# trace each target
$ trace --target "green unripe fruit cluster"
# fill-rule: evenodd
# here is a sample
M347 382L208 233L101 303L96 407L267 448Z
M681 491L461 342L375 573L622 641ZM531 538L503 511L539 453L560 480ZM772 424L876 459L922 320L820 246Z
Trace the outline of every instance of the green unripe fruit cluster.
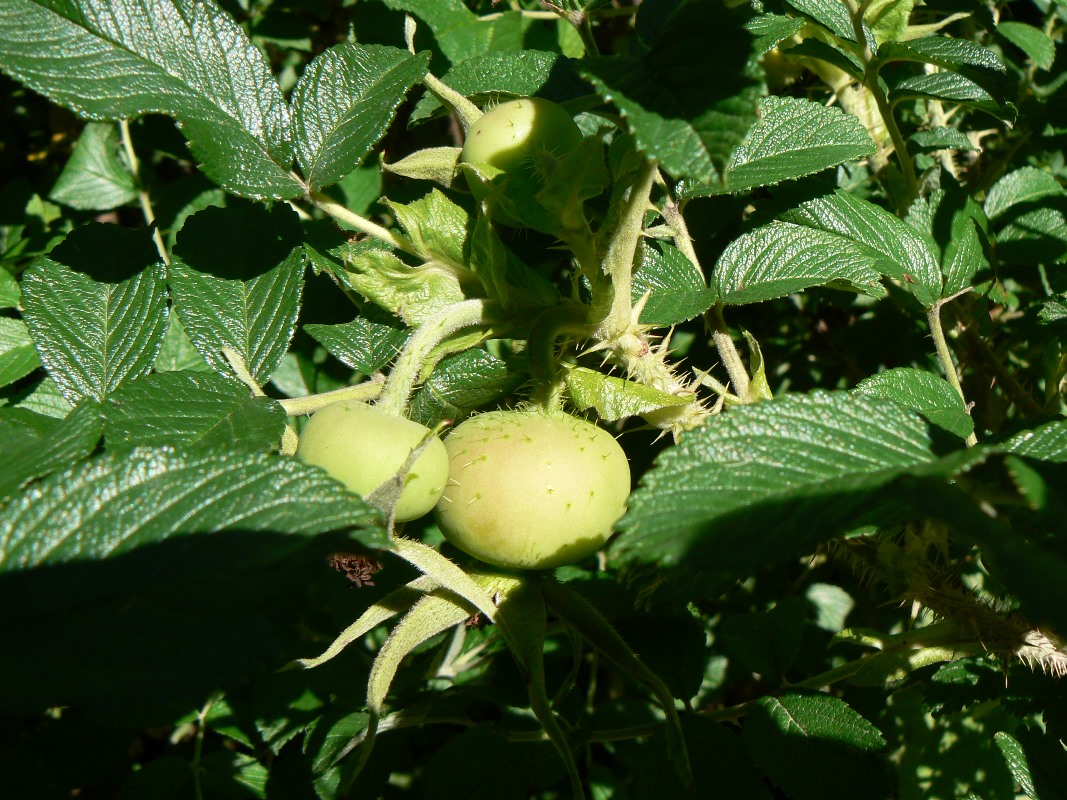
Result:
M617 520L623 515L630 490L630 471L625 452L608 432L586 421L562 414L548 415L538 412L498 411L478 415L456 427L444 441L450 461L448 485L436 509L437 522L445 536L455 547L487 563L511 569L548 569L572 563L592 554L607 541Z
M431 432L427 427L407 419L389 414L359 401L342 401L327 406L314 414L301 433L296 455L307 463L321 467L355 493L365 497L398 472L414 450ZM423 516L433 509L441 496L448 478L448 456L442 441L433 435L409 471L395 510L396 521L407 521Z

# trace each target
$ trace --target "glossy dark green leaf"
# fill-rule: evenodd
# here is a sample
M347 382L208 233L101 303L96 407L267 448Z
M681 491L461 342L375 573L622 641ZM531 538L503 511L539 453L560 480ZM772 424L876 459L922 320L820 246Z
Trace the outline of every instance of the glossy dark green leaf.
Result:
M433 425L444 419L458 421L475 409L490 405L514 389L522 378L510 372L504 361L481 349L470 349L446 358L439 363L426 381L411 398L410 417L426 425Z
M982 111L999 119L1011 122L1016 118L1018 111L1011 102L1000 102L978 83L963 75L953 72L936 72L906 78L895 85L890 93L890 101L892 105L909 100L936 100L963 105Z
M721 178L730 157L756 121L759 81L748 67L754 43L752 36L743 26L743 17L726 12L716 0L700 0L676 5L671 13L657 28L648 52L637 55L585 59L581 71L602 98L609 99L622 113L640 151L663 167L673 178L708 183ZM692 76L706 73L709 53L715 53L715 80L694 80Z
M103 428L103 419L98 405L90 400L82 403L63 420L36 414L22 409L0 409L0 441L4 442L5 457L0 464L0 503L12 497L17 490L31 481L60 469L64 469L86 457L92 452L100 438Z
M639 319L642 324L661 326L675 325L693 318L707 310L715 301L715 293L708 289L700 272L678 249L666 243L652 244L645 242L639 246L639 264L633 275L632 284L632 298L635 303L648 294Z
M429 54L412 55L396 48L347 42L333 47L318 55L306 68L294 91L292 107L296 154L305 179L314 190L332 185L356 168L371 151L391 123L397 107L404 99L409 89L424 77Z
M889 399L917 412L934 424L961 438L965 438L974 430L974 424L959 393L944 379L930 372L912 368L895 368L866 379L857 384L856 391L869 396Z
M305 326L304 330L343 363L365 375L372 374L390 363L400 353L411 331L394 318L390 320L385 314L360 315L351 322L334 325L313 324Z
M685 435L677 445L664 451L632 496L611 554L620 562L653 561L669 566L685 561L686 567L704 571L709 577L720 572L739 575L752 568L780 561L860 522L866 514L894 516L877 501L881 489L903 472L934 460L926 421L891 401L841 393L816 393L804 396L792 396L735 409L710 418L703 427Z
M269 209L252 203L238 203L222 208L212 207L199 212L187 221L178 238L168 280L175 309L186 332L206 362L219 372L231 372L222 354L222 347L233 348L243 359L254 379L264 384L282 360L294 332L303 287L304 255L299 245L301 234L296 214L284 204Z
M107 421L105 436L108 450L139 447L174 447L180 449L221 449L266 452L279 444L286 420L285 412L273 399L252 397L246 386L213 372L171 372L149 375L127 383L109 397L104 409Z
M241 27L214 3L174 0L152 3L140 0L74 0L62 3L10 0L0 13L0 68L56 102L92 119L131 119L147 113L164 113L177 119L193 153L209 177L232 192L249 197L290 198L302 191L290 174L291 151L288 114L282 94L262 53L252 45Z
M24 316L46 369L72 403L84 398L103 400L125 380L148 372L162 343L167 321L163 266L147 232L94 223L74 230L49 256L40 258L26 273L22 283Z
M918 131L910 136L910 141L922 151L931 151L943 149L949 149L966 151L980 150L981 148L974 144L965 133L957 128L947 127L939 127L934 129Z
M802 98L769 97L761 100L759 107L759 121L752 127L746 139L736 150L727 169L725 183L729 191L736 192L806 176L839 164L872 155L875 149L874 143L857 117Z

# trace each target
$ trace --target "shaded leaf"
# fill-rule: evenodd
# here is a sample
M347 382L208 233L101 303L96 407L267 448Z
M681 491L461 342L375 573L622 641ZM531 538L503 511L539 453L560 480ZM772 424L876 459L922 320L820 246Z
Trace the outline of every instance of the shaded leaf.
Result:
M468 349L442 360L412 398L409 413L411 418L426 425L434 425L445 419L458 421L477 408L490 405L514 389L523 377L511 373L504 361L480 349Z
M186 332L206 362L219 372L230 373L221 348L230 347L242 356L253 377L262 384L280 364L294 332L303 285L304 255L299 245L301 234L296 212L284 204L268 209L252 203L237 203L223 208L211 207L199 212L187 221L177 239L174 261L168 275L174 306Z
M49 256L40 258L23 276L24 316L46 369L72 403L84 398L103 400L126 379L149 372L161 344L167 323L163 265L147 232L94 223L74 230Z
M658 163L674 178L709 183L721 177L730 156L756 121L759 81L748 66L752 56L753 40L739 14L725 12L720 3L710 0L699 0L678 5L657 25L648 51L638 55L584 59L581 74L592 82L600 97L609 100L622 112L641 152ZM693 80L694 75L705 74L708 53L715 53L715 80Z
M92 119L131 119L147 113L163 113L176 118L194 155L210 178L232 192L249 197L290 198L300 193L301 187L290 175L289 118L282 94L265 58L234 20L214 4L187 0L108 0L80 0L46 4L32 0L10 0L0 15L0 64L7 73L61 105Z
M108 450L141 447L174 447L180 449L222 449L266 452L276 446L281 438L286 419L284 410L272 399L252 396L247 388L235 380L210 372L170 372L149 375L127 383L109 397L104 409L107 422L105 433Z
M344 364L365 375L372 374L390 363L401 351L410 334L410 330L402 326L399 321L378 313L374 319L364 314L350 322L334 325L311 324L304 326L304 330Z
M827 797L860 799L890 797L891 789L886 770L870 752L884 747L885 740L878 729L840 699L822 694L789 693L781 696L760 698L745 719L742 729L742 737L749 755L760 769L791 798L798 800L822 800ZM821 765L819 769L810 769L813 764Z
M1006 39L1021 50L1040 68L1046 70L1051 69L1056 56L1055 42L1044 32L1040 29L1022 22L1012 21L1005 21L997 24L997 32Z

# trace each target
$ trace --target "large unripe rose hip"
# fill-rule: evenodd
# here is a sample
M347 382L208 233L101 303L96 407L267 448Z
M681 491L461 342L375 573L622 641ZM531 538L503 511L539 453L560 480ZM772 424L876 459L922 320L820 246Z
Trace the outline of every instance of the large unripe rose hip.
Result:
M428 428L410 420L392 415L358 401L341 401L325 407L314 414L300 435L297 456L307 463L321 467L355 493L365 496L399 471L411 453L430 432ZM448 477L448 457L442 441L434 435L415 461L407 478L395 510L396 521L408 521L424 515L434 507L441 495Z
M481 560L504 568L547 569L575 562L597 551L610 537L615 522L623 515L630 490L630 471L624 451L609 433L586 421L564 415L547 415L537 412L498 411L478 415L458 426L444 441L450 460L449 482L435 512L438 522L447 539L456 547Z

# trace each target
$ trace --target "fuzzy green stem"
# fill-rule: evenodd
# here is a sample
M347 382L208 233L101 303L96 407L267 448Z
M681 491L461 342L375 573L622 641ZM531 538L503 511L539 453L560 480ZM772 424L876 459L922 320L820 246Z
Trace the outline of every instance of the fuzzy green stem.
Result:
M937 302L927 310L927 320L937 356L947 379L967 406L966 399L943 328L940 315L941 307L941 302ZM974 446L977 442L976 434L972 431L966 440L967 446Z
M589 336L591 331L587 318L588 308L576 303L565 303L543 312L534 322L528 340L528 354L530 371L534 384L533 401L547 412L558 408L562 399L563 383L559 378L554 343L561 337L567 335L582 338Z
M302 397L282 399L278 401L289 416L297 416L310 414L333 403L343 401L353 401L368 402L376 399L382 394L385 379L377 376L370 380L351 386L345 387L327 392Z
M612 236L607 246L601 268L610 280L611 302L607 318L601 326L598 336L603 339L614 340L629 330L632 320L632 276L637 246L641 239L645 213L649 210L651 190L658 167L652 162L646 162L630 187L622 207ZM593 306L599 306L594 296Z
M453 304L420 325L403 350L394 365L377 404L378 408L398 416L405 414L410 396L417 381L434 349L449 336L464 328L490 325L495 317L496 306L490 300L474 299Z
M139 204L146 224L151 228L153 241L161 258L167 266L172 262L159 229L156 220L149 193L144 187L139 160L135 152L130 132L128 120L119 120L121 139L131 173L137 186Z
M479 108L464 96L447 85L431 73L427 72L423 79L423 83L432 94L447 108L454 114L466 134L483 113ZM405 39L409 50L413 55L416 51L414 41L416 26L414 18L409 15L405 17Z
M344 206L336 202L321 192L312 192L309 197L310 201L317 207L337 220L404 252L417 256L419 255L411 243L404 238L381 226L351 211Z

